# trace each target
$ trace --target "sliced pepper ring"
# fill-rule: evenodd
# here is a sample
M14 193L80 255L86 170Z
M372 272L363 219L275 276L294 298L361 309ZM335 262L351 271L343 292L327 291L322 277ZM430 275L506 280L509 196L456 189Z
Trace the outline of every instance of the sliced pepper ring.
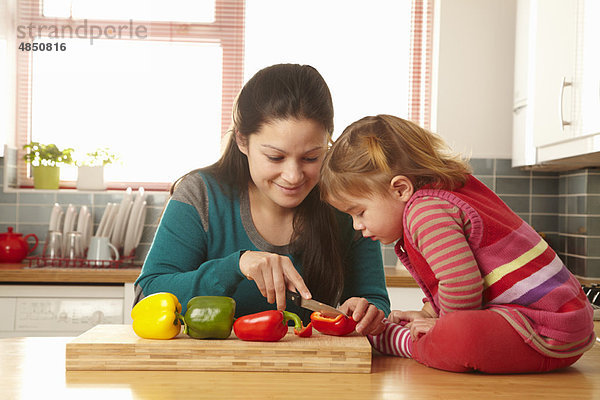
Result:
M358 323L351 318L341 314L333 318L328 317L318 312L313 312L311 315L311 322L316 330L324 334L338 336L346 335L354 331L357 324Z

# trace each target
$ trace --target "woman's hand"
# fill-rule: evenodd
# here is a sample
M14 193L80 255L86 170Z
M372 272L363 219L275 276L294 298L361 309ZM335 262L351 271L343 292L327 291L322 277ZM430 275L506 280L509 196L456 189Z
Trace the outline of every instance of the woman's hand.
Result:
M311 294L305 283L288 257L266 252L254 251L245 251L240 258L239 267L241 272L245 275L247 279L254 281L262 295L267 298L268 303L277 303L277 309L281 310L285 310L286 300L286 289L293 291L297 291L301 296L307 299L311 299Z
M355 330L362 335L377 335L384 331L384 327L383 320L385 316L384 312L368 302L365 298L353 297L345 301L345 302L338 308L348 316L353 318L358 323Z

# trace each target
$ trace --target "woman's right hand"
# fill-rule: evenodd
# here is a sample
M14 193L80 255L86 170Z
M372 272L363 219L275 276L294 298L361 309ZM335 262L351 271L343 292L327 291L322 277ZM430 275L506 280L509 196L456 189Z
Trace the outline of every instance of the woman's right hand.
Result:
M257 251L245 251L240 258L239 265L240 271L245 275L247 279L254 281L262 295L267 298L269 304L276 302L278 310L285 310L286 298L286 289L293 291L297 291L301 296L307 299L311 299L311 294L305 283L291 261L287 256L282 256L272 253Z

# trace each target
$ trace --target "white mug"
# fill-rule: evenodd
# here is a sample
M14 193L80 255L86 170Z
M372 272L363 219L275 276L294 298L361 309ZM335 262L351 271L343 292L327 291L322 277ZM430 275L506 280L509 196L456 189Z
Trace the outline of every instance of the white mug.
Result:
M90 238L90 241L87 256L87 260L119 260L119 256L118 249L113 245L109 241L108 237L95 236ZM114 257L110 254L114 252Z

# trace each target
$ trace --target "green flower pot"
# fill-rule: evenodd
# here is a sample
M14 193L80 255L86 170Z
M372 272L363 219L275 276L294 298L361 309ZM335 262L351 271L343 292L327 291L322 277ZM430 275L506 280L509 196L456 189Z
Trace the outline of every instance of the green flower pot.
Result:
M56 166L33 166L34 189L46 189L55 190L59 188L60 171L60 167Z

